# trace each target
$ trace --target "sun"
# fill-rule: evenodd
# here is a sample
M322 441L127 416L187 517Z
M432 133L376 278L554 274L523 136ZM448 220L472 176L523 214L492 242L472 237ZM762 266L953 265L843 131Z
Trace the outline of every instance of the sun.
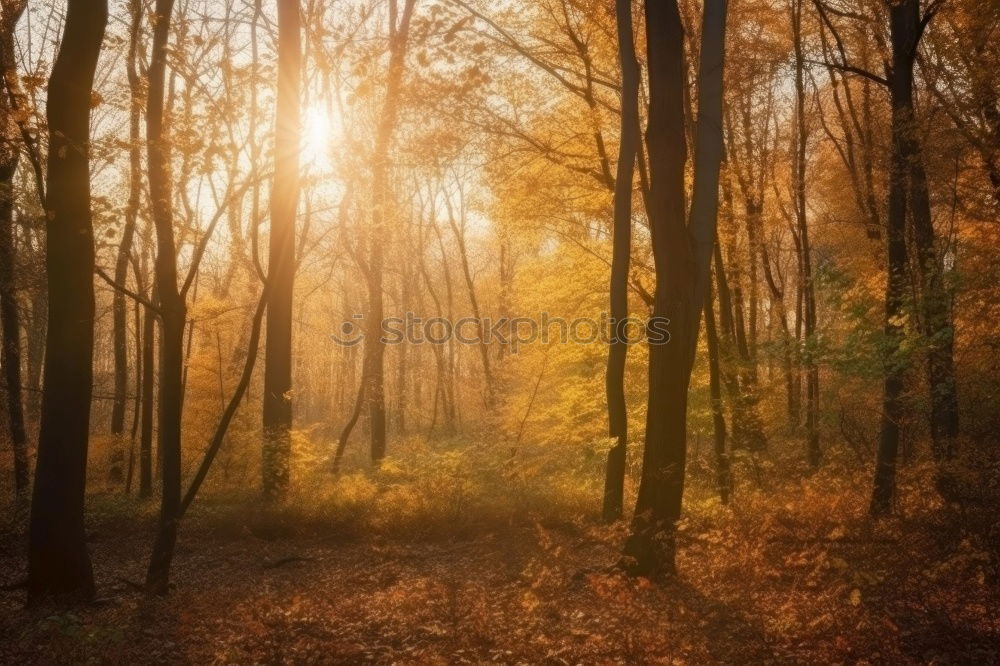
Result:
M330 169L330 143L332 139L331 120L326 110L318 106L311 106L306 108L302 123L301 166L312 171L324 171Z

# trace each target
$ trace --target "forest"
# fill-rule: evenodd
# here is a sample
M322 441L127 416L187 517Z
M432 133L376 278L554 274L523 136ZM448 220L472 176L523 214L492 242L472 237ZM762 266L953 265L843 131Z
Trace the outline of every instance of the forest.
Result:
M1000 654L1000 0L0 0L0 663L756 664L760 663L991 664Z

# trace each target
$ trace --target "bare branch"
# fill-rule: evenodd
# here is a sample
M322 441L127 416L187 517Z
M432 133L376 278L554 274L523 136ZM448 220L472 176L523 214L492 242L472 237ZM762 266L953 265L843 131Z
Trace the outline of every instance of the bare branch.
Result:
M889 87L889 81L885 78L877 75L865 69L842 63L835 63L810 60L804 60L808 64L818 65L830 67L846 73L852 73L864 77L885 87Z
M95 265L95 273L101 277L106 283L114 289L128 296L150 310L159 315L161 311L157 306L143 296L114 281L101 267Z

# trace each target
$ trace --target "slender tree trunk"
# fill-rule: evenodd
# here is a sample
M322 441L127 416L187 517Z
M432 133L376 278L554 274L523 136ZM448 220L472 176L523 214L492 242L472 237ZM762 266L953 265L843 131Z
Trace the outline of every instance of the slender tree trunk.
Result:
M785 302L785 294L786 288L784 284L779 285L772 267L769 253L765 244L761 243L761 260L770 296L770 318L772 327L777 323L778 332L781 340L781 361L786 393L786 411L790 432L798 426L798 417L795 398L792 359L792 338L788 326Z
M265 283L257 304L251 323L247 348L247 354L237 386L223 410L222 414L210 440L205 454L188 488L179 504L176 518L177 522L183 517L196 496L210 469L213 462L225 440L228 429L250 384L257 358L264 314L269 302L271 283ZM165 566L169 569L171 559L167 559Z
M616 11L620 64L622 69L621 120L621 135L614 194L613 248L609 291L612 334L609 348L606 375L606 389L609 423L609 436L616 440L607 456L603 509L604 521L615 521L621 518L623 510L624 481L626 468L628 422L624 383L628 346L628 277L631 254L631 222L634 169L640 133L639 122L638 95L640 71L635 53L631 0L616 0Z
M386 423L384 362L385 348L381 329L384 312L383 294L384 246L388 239L385 218L391 202L391 190L389 182L389 153L399 111L401 87L411 19L416 0L404 0L402 12L397 18L398 11L397 0L390 0L390 55L385 96L376 134L372 163L372 187L373 201L368 283L369 305L367 334L365 338L365 358L364 371L367 383L365 394L368 406L372 462L377 464L384 458L386 451Z
M693 366L701 314L710 288L712 259L717 240L721 166L724 158L723 109L724 89L725 39L728 7L728 0L706 0L703 5L702 40L700 51L698 78L698 114L695 139L693 197L688 223L694 258L694 333L689 342L690 347L689 368Z
M728 288L729 283L723 270L719 279L720 303L727 303L727 313L731 307L732 316L731 327L732 335L725 355L737 368L738 379L735 400L740 423L738 428L734 427L735 439L740 446L745 446L754 451L764 450L767 446L767 441L758 412L758 379L754 357L752 350L741 283L742 273L739 269L732 271L732 290ZM737 252L734 242L727 255L731 259L735 259ZM720 252L716 257L716 261L722 266L722 258Z
M453 336L448 342L447 355L441 353L444 360L445 380L442 389L442 403L446 427L448 434L454 434L458 429L458 412L456 402L455 382L456 378L456 349ZM443 241L443 237L437 225L431 222L437 237L439 250L441 257L442 272L444 276L447 308L443 313L450 320L454 320L454 291L448 257ZM438 316L442 316L440 308Z
M951 310L951 297L945 281L944 268L938 256L936 238L931 211L928 181L920 140L917 130L911 90L909 100L904 100L905 112L908 116L907 125L909 153L907 161L912 212L913 237L920 281L922 332L927 343L927 372L930 391L930 428L935 459L940 462L953 458L959 427L959 413L954 358L954 332ZM906 13L908 22L921 21L919 0L904 0L898 10ZM908 71L911 79L919 33L914 33L905 47L912 53Z
M400 434L405 434L407 425L406 417L407 403L407 380L409 368L408 364L409 358L408 345L405 340L398 345L398 361L396 371L396 407L395 420L396 431ZM403 274L400 289L399 311L404 313L408 311L409 303L409 291L413 278L412 273L408 270Z
M225 440L228 429L250 384L257 358L264 315L268 301L270 284L266 284L258 300L251 323L247 348L247 354L239 380L233 393L225 404L222 414L209 442L204 456L183 498L179 499L174 517L174 531L195 498ZM164 558L159 565L164 571L164 576L168 573L172 559L172 548L161 551L154 551L154 556L159 555Z
M921 296L923 332L928 345L928 382L930 389L930 427L935 458L941 462L953 458L959 428L959 413L954 358L954 331L951 313L951 299L945 280L942 264L938 256L929 201L927 179L918 145L917 152L910 161L911 193L915 245L922 283Z
M5 396L6 402L5 407L14 457L15 492L18 498L25 498L29 487L29 473L28 448L23 407L21 370L22 362L20 335L20 318L14 280L15 237L13 223L13 178L17 162L16 149L3 157L0 166L0 327L2 334L2 355L1 360L4 370Z
M799 241L804 334L804 361L806 376L806 457L811 467L818 467L821 460L819 433L819 375L815 356L816 334L816 305L806 204L806 170L808 131L805 115L805 103L804 60L802 29L802 0L793 0L792 13L792 23L795 63L795 97L796 103L795 126L796 131L793 182L797 233Z
M442 407L447 419L449 412L447 401L446 383L447 375L447 361L444 349L439 345L431 345L435 361L436 377L431 420L429 430L433 431L437 423L438 407L443 403ZM439 318L444 317L445 311L431 277L424 252L422 219L419 232L420 248L418 256L420 272L428 292L435 306L435 315ZM447 263L443 261L443 266L446 272L449 303L451 295L450 279L447 275Z
M360 416L365 403L365 383L361 381L357 394L355 403L350 416L340 433L331 468L334 475L340 474L343 456L350 436Z
M40 422L42 393L41 389L42 373L47 335L48 294L47 277L43 277L40 284L33 285L31 292L31 317L27 323L26 358L27 382L26 410L28 421L36 423Z
M14 189L13 182L19 159L20 128L13 115L17 111L14 101L18 95L14 45L14 31L26 5L26 0L4 4L4 13L0 20L0 110L0 205L0 332L2 339L0 362L4 369L3 379L6 389L3 393L11 443L13 451L15 491L18 500L26 499L29 486L28 446L24 413L22 387L22 350L20 336L21 323L16 291L15 271L16 243L13 220Z
M508 321L512 316L512 298L514 275L514 261L512 244L509 231L503 230L499 232L499 300L499 318ZM505 344L496 345L496 353L498 365L503 362L507 351Z
M782 370L784 378L786 397L786 411L788 432L793 432L799 426L799 418L795 379L795 373L793 363L793 340L785 317L784 304L782 299L780 321L782 340Z
M183 402L186 392L190 360L193 350L193 342L195 337L196 325L196 321L193 319L185 322L186 335L184 334L181 388L181 407L183 410ZM200 274L195 274L194 278L192 294L192 305L197 305L197 296ZM187 178L183 180L186 182Z
M709 289L709 299L705 307L705 323L709 365L710 381L710 395L713 419L714 439L714 450L716 462L716 478L720 499L723 504L728 504L732 491L732 483L730 463L726 445L727 433L722 401L719 360L719 341L716 327L714 309L711 297L713 292Z
M797 425L801 423L802 401L802 362L803 358L804 288L802 263L801 259L802 255L801 244L796 226L792 225L792 231L796 254L796 263L795 267L796 275L796 282L794 320L794 338L795 348L793 374L793 386L795 398L797 419Z
M368 408L368 421L370 441L370 454L372 462L377 465L385 456L386 448L386 415L384 389L384 361L385 345L382 339L381 323L384 317L384 306L382 290L382 250L372 247L369 266L371 271L367 281L369 301L367 326L364 342L364 357L361 371L366 385L363 392Z
M714 260L722 333L719 353L721 361L721 373L732 402L733 440L733 448L745 447L753 451L766 448L766 439L763 433L763 427L758 411L752 383L746 366L748 359L742 354L738 340L738 326L735 320L731 294L721 251L720 243L715 243Z
M477 323L478 344L486 386L486 403L488 407L492 405L494 398L494 385L489 356L489 352L479 303L469 262L465 234L464 200L460 204L463 211L460 220L456 220L449 194L445 191L444 196L449 222L459 248L459 253L463 275L474 319Z
M128 463L125 490L125 495L131 493L135 477L136 461L136 446L141 417L143 364L142 349L142 331L143 327L142 318L143 306L137 301L133 302L133 328L135 332L136 344L136 363L134 367L133 401L133 416L130 430Z
M906 368L900 353L905 334L903 327L907 271L906 232L907 206L913 195L911 188L911 162L920 157L914 128L913 85L913 67L918 37L920 16L918 0L903 0L890 5L890 33L892 44L892 62L889 78L892 132L887 225L887 280L885 314L885 346L883 402L880 439L876 454L874 482L870 510L871 515L882 515L891 511L895 495L897 458L899 446L899 422L902 415L901 396Z
M876 457L874 483L870 511L874 516L890 512L895 494L896 463L899 445L899 425L902 414L901 396L905 369L899 354L904 335L902 324L906 275L905 225L907 188L904 175L905 165L897 144L900 138L894 127L887 222L888 257L884 335L884 377L880 434Z
M156 314L146 307L143 314L142 341L141 427L140 432L139 461L139 497L144 499L152 496L153 458L152 453L153 445L154 397L155 367L155 348ZM149 292L155 303L155 288Z
M185 300L177 284L177 254L173 228L172 189L170 170L170 140L164 128L165 103L164 98L169 33L174 2L170 0L156 0L153 30L152 54L148 72L147 121L147 150L148 178L154 224L157 238L155 277L160 313L160 336L158 446L162 477L160 518L146 579L146 586L151 593L166 594L169 588L169 566L176 540L181 488L181 428L183 389L184 335L186 316Z
M28 601L30 605L50 595L87 599L94 595L93 575L85 539L84 518L86 472L92 380L92 365L95 307L93 281L95 251L90 207L89 130L92 85L108 15L106 0L69 0L62 40L49 82L46 114L50 134L45 203L47 222L46 266L49 288L48 326L39 440L30 524Z
M271 229L269 249L268 281L272 284L267 313L264 383L263 425L264 429L263 474L262 486L265 499L275 501L285 497L289 484L292 414L292 307L295 266L295 221L299 190L298 158L300 138L301 34L299 0L278 0L278 70L275 141L275 171L271 194Z
M745 376L750 363L747 329L742 282L742 271L736 256L736 243L732 242L727 249L727 253L729 273L728 281L731 286L732 308L736 349L740 361L742 373Z
M147 574L146 585L150 592L163 595L169 591L169 568L176 540L179 517L181 472L181 436L183 337L186 311L183 301L174 295L168 300L164 300L165 290L161 290L161 321L159 407L159 429L158 446L161 463L162 484L161 491L161 508L158 528Z
M126 284L140 201L141 178L140 167L140 143L141 83L136 65L139 35L143 11L139 0L129 0L130 34L126 66L131 97L129 116L129 196L125 213L125 222L121 241L118 248L114 276L115 282L120 285ZM121 466L124 458L124 437L128 379L128 361L127 316L125 294L119 290L114 290L112 306L113 328L114 387L111 424L111 432L114 439L110 473L112 482L120 482L122 474Z
M746 226L748 246L749 285L750 289L749 306L749 323L748 349L751 362L751 368L755 391L758 383L758 338L759 332L758 318L760 306L758 263L761 256L761 244L760 234L763 227L763 219L764 207L759 201L747 202L746 211Z

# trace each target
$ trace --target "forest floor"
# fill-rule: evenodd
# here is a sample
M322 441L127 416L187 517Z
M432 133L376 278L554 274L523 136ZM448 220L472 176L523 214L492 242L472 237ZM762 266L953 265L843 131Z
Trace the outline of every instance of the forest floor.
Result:
M23 610L23 589L0 593L0 663L510 663L1000 663L1000 610L995 541L988 535L995 507L977 516L926 498L911 502L896 517L873 523L864 517L863 483L830 489L828 479L785 484L780 491L747 493L728 509L710 497L690 499L680 534L679 577L663 584L623 578L605 569L616 560L624 528L603 526L587 517L527 515L501 522L456 521L453 529L364 531L294 519L243 505L204 502L182 527L169 597L148 599L139 590L152 533L152 504L140 522L107 509L92 510L89 531L100 600L73 611ZM24 576L24 536L9 532L0 535L0 583L11 584Z

